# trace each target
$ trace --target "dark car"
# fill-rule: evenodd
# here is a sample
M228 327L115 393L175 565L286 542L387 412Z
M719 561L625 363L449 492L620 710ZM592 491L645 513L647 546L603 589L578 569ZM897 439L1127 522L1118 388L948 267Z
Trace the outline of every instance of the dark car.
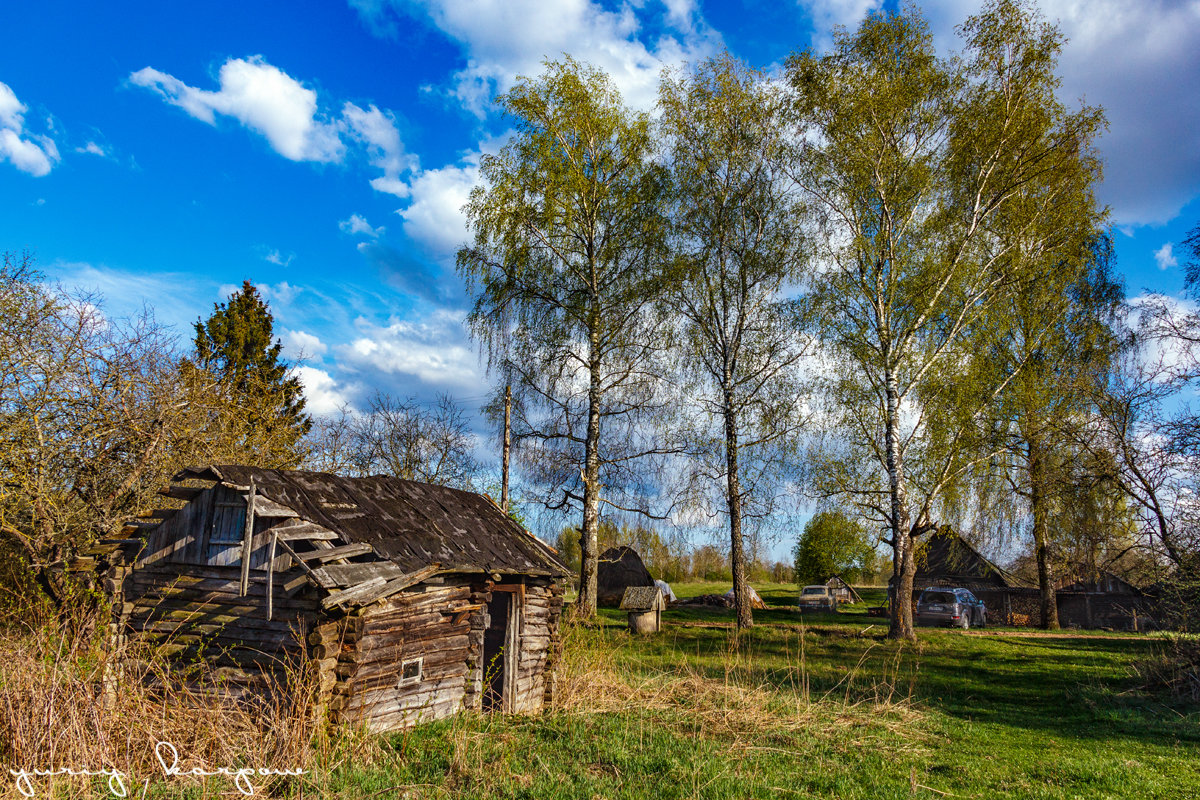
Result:
M924 589L917 602L916 615L918 624L959 626L965 630L974 625L981 627L986 626L987 612L985 605L969 590L962 588L939 588Z

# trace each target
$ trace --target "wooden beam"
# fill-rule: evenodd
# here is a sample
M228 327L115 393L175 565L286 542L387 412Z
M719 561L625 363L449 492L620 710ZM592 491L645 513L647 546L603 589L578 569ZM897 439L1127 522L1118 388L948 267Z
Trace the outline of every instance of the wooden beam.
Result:
M366 582L344 590L333 592L322 600L322 606L327 609L340 605L353 602L359 598L369 596L376 591L382 589L387 582L382 578L374 578Z
M328 589L334 588L335 584L330 581L327 576L320 575L302 560L299 557L283 537L276 535L275 538L280 547L292 557L292 558L317 585L323 588Z
M441 570L441 565L436 563L389 581L377 577L357 586L338 592L334 592L322 600L323 607L328 608L338 605L366 605L384 599L429 577Z
M292 509L275 502L263 495L256 496L256 506L255 510L256 516L276 518L297 518L299 515Z
M310 552L298 553L296 557L305 562L311 562L315 561L319 563L339 559L344 559L367 554L374 553L374 549L369 544L357 543L327 549L315 550Z
M358 602L363 605L385 599L390 596L425 580L441 570L441 565L436 563L429 566L388 581L379 591Z
M267 585L266 589L267 597L267 620L271 621L273 614L274 564L277 542L277 537L274 533L271 535L267 565Z
M274 529L280 541L321 540L333 540L338 538L337 534L317 524L302 520L296 519L278 526Z
M372 578L379 577L389 580L402 576L404 572L402 568L390 561L354 564L328 564L321 567L320 571L326 574L336 583L341 586L348 586L361 583Z
M252 546L254 523L255 501L256 488L253 479L248 491L241 559L241 596L246 595L248 591L250 566L250 558Z
M206 487L199 487L179 485L173 485L158 490L158 494L167 497L188 501L193 499L205 490Z

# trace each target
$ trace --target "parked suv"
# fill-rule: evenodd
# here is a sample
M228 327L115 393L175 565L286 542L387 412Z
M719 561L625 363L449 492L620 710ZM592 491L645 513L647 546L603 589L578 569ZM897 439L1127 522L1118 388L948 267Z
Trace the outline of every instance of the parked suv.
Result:
M836 612L839 608L834 590L824 585L810 585L802 588L799 599L799 606L801 610L819 610Z
M917 602L916 615L918 624L949 625L969 629L973 624L982 627L986 625L987 613L985 605L969 590L962 588L939 588L924 589Z

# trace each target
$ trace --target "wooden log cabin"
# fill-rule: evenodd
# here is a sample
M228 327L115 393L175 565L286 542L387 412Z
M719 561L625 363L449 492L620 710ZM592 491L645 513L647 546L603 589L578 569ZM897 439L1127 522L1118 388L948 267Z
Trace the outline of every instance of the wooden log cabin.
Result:
M121 562L122 547L113 548L107 585L114 594L114 633L144 637L187 664L203 658L229 691L252 691L280 676L304 654L318 672L319 701L334 719L385 731L447 716L463 708L518 713L535 712L552 700L566 568L553 551L505 515L491 499L483 495L384 476L350 478L322 473L222 465L183 470L162 493L184 503L133 524L140 553Z

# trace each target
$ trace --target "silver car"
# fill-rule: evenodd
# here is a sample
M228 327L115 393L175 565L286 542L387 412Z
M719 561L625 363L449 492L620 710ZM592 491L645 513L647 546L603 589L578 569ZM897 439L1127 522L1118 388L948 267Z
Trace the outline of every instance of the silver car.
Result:
M837 612L838 608L837 599L834 590L825 585L809 585L802 588L798 602L800 610L817 610Z
M986 606L969 590L962 588L930 588L923 590L918 600L916 609L917 623L924 625L945 625L961 627L964 631L973 625L985 627L987 619Z

